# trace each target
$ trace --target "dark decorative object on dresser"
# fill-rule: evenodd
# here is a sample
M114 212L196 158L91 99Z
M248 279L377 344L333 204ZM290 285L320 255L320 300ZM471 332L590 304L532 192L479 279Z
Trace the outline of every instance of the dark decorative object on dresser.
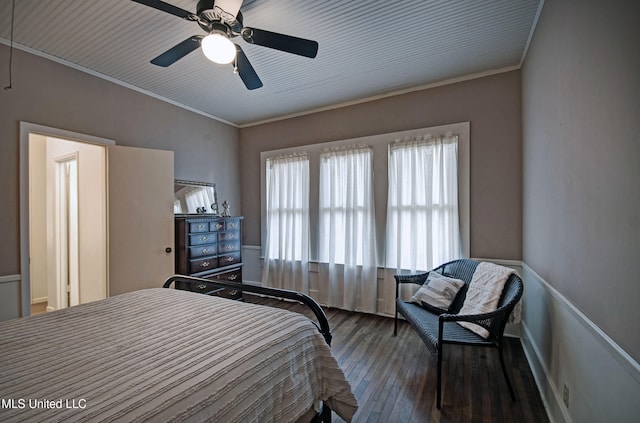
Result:
M242 217L224 217L197 215L181 216L177 215L175 219L176 265L176 273L204 278L214 281L220 280L242 283L241 230ZM234 299L242 299L242 291L217 287L213 284L185 284L177 283L176 288Z

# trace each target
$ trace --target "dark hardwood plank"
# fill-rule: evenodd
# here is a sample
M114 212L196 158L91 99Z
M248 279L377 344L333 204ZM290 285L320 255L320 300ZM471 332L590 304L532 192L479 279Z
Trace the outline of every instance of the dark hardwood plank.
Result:
M440 411L435 406L436 386L436 361L413 330L403 320L399 324L397 336L393 336L393 319L377 316L326 308L325 310L333 333L332 351L350 383L360 406L353 422L414 422L419 423L520 422L543 423L549 421L532 374L529 368L519 339L507 337L504 350L505 360L518 399L513 403L502 374L496 350L446 345L443 360L443 386L442 407ZM288 309L312 317L301 304L245 295L245 301ZM342 419L334 413L332 421L340 423Z

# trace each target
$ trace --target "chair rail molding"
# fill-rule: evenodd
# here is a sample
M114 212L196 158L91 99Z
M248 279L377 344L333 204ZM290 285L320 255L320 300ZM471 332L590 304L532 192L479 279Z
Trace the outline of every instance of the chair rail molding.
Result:
M14 274L16 275L8 275L0 276L0 283L4 283L19 282L21 278L19 274Z

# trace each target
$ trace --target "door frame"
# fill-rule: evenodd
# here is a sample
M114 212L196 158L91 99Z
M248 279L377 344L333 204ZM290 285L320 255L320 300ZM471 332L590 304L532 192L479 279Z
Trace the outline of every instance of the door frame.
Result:
M29 138L31 134L36 134L48 137L60 138L77 142L107 146L116 144L114 140L93 136L57 128L21 121L20 124L20 185L19 189L20 197L20 293L21 299L20 316L22 317L31 315L31 298L29 258L30 254L29 219Z

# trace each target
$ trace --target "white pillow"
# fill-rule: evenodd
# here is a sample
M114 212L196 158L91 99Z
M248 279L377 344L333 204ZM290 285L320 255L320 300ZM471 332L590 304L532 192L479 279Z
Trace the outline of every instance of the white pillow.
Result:
M412 296L410 301L422 306L429 311L437 314L441 314L448 311L451 305L454 301L460 289L464 286L465 282L461 280L444 276L435 272L431 272L425 282L416 293Z
M506 281L514 271L513 269L487 262L480 262L476 268L473 275L467 291L466 297L459 314L482 314L496 310ZM460 325L476 333L484 338L488 338L490 334L484 327L470 322L456 322Z

